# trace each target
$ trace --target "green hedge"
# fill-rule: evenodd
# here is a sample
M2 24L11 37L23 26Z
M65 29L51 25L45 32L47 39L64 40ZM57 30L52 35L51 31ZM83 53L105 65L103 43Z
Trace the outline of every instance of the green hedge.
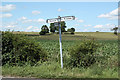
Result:
M35 42L33 42L35 41L28 38L28 37L21 34L13 34L12 32L6 31L4 32L2 32L2 65L8 64L11 65L23 65L27 63L30 63L28 64L33 65L39 61L43 62L47 60L47 54L40 46L40 45Z
M94 62L95 64L96 59L95 54L96 48L97 50L98 45L95 41L91 40L86 40L84 41L80 42L82 43L78 43L78 45L76 45L71 48L70 49L70 53L69 51L70 54L69 65L73 67L87 67L93 64Z

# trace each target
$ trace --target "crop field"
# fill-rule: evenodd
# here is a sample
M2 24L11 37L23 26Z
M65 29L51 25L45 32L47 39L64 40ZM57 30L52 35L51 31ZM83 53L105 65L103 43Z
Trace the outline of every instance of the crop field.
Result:
M34 32L30 32L32 33L26 32L20 34L27 34L28 34L28 37L35 42L39 44L47 53L48 57L48 61L41 63L39 60L36 65L32 66L25 64L27 65L21 66L14 66L4 65L2 68L2 72L3 76L23 77L27 77L44 78L118 78L118 36L117 36L112 33L102 32L77 32L73 35L69 34L62 34L62 39L63 57L63 62L64 68L62 69L61 70L60 61L59 36L59 34L53 34L41 35L37 35L40 33ZM100 45L95 52L96 58L97 56L97 61L92 65L86 68L80 67L76 67L70 68L67 63L69 62L70 52L70 50L74 47L72 46L78 45L85 40L94 40ZM14 34L19 34L21 33L17 32L18 33L14 32Z

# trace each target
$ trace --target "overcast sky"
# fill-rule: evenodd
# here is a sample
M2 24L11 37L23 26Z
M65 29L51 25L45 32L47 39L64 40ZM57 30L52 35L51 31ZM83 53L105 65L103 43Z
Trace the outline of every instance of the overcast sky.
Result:
M46 23L46 19L55 18L59 16L75 16L76 18L75 20L71 21L66 21L67 30L69 28L70 28L74 27L76 30L76 32L93 32L97 31L106 32L110 32L110 29L116 26L117 26L118 22L118 2L3 2L1 6L0 7L0 17L2 20L2 25L0 24L1 29L4 30L10 29L16 31L32 31L39 32L42 25L46 25L49 27L50 24L48 24Z

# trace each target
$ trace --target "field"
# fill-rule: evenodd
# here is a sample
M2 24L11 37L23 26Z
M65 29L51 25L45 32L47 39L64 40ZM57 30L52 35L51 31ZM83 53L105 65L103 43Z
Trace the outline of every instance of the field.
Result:
M41 64L42 63L39 63L34 66L27 65L23 66L17 66L11 67L13 66L6 65L2 67L2 72L3 76L7 76L22 77L26 77L45 78L118 78L118 36L114 35L113 33L103 32L77 32L73 35L69 34L62 34L62 41L63 55L63 59L64 67L65 68L61 69L60 64L59 39L59 34L53 34L41 35L41 36L36 32L13 32L16 34L27 34L29 37L31 39L38 43L39 43L40 46L45 49L48 54L48 61ZM67 59L69 56L69 50L70 50L72 46L76 45L83 40L87 40L85 39L94 40L101 45L97 50L95 53L98 55L98 60L100 60L88 68L82 68L84 67L78 68L68 68L66 62L67 64Z

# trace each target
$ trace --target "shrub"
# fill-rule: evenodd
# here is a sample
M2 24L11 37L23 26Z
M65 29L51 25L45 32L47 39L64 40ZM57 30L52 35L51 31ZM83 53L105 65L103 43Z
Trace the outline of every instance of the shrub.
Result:
M98 46L98 45L95 41L91 40L85 40L87 41L83 41L79 44L75 46L70 49L70 56L69 65L73 67L87 67L93 64L94 62L95 64L95 55L94 54Z
M22 35L18 34L14 34L11 32L5 31L7 32L2 32L2 57L3 55L2 63L3 65L7 64L14 65L23 65L27 63L30 63L28 64L33 65L40 60L41 62L42 60L42 62L47 60L47 56L45 51L36 43L32 40L28 39L27 36Z
M39 32L40 35L44 35L47 34L43 31Z

